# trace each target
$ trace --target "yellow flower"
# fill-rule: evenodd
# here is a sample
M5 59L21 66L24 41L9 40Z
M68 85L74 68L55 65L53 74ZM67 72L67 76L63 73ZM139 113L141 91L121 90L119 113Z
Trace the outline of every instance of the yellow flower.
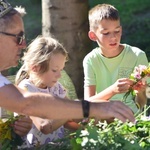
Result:
M149 67L146 69L142 71L147 75L150 75L150 67Z
M0 148L4 149L10 149L11 146L12 149L17 147L18 145L20 146L23 142L23 141L20 136L19 136L14 132L12 124L14 124L15 121L20 118L20 116L18 117L14 117L13 115L11 116L7 119L5 121L1 119L0 120L0 144L2 147ZM9 146L9 147L6 148L6 146ZM7 142L7 145L6 144Z
M11 140L12 138L11 133L12 129L10 127L6 132L5 137L4 135L4 139L8 139Z
M10 123L12 122L8 121L6 121L4 122L1 118L0 121L0 141L2 141L8 138L9 139L11 139L11 130Z

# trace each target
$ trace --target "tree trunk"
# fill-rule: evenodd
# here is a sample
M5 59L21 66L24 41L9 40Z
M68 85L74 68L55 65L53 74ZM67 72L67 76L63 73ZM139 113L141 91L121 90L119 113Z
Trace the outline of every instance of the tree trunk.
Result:
M69 53L69 60L66 64L66 65L65 69L68 74L72 80L75 86L77 94L79 98L83 98L83 71L82 62L84 57L91 49L91 43L88 37L88 0L42 0L42 34L45 35L52 35L61 42Z

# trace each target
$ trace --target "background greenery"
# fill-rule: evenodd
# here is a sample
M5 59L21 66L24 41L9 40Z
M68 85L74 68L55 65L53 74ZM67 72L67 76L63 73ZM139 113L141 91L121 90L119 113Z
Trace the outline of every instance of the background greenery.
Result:
M150 0L130 0L126 1L116 0L89 0L89 9L99 3L109 3L113 5L119 10L121 21L123 28L122 44L123 43L127 43L131 45L136 46L145 51L150 62L150 11ZM34 39L37 35L41 34L42 30L42 15L41 0L12 0L14 1L9 1L14 7L17 6L21 6L25 8L27 13L27 14L24 18L25 27L27 43ZM9 71L9 74L15 74L19 67L15 68L11 68Z
M123 28L122 44L123 43L127 43L131 45L136 46L140 48L145 51L150 62L150 1L148 0L126 0L122 1L116 0L89 0L89 4L91 8L92 7L97 4L100 3L108 3L114 5L118 10L120 15L121 21Z

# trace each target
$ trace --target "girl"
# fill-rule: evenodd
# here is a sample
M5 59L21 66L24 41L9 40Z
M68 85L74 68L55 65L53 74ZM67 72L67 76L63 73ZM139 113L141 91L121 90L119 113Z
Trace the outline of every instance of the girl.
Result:
M23 65L18 72L16 76L16 84L21 88L28 91L33 92L38 92L49 93L55 96L57 96L63 98L66 96L66 91L63 87L58 81L58 80L61 76L61 71L63 70L68 54L67 52L61 44L56 40L50 37L47 37L39 36L28 46L27 51L24 56L23 59L24 64ZM30 116L33 122L33 126L29 133L28 132L27 139L28 147L31 147L41 145L55 140L63 137L64 135L64 126L70 129L76 129L80 126L75 122L74 121L60 120L52 120L44 119L37 117ZM57 105L56 108L57 110Z

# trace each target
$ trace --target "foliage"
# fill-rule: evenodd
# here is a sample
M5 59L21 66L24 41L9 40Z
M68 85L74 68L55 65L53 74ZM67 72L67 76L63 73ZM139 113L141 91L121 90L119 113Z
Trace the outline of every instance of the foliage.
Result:
M89 2L89 8L90 8L100 3L109 3L115 6L119 11L122 24L123 28L123 32L122 41L123 43L127 43L138 47L145 51L149 60L150 60L150 45L149 41L150 29L149 23L150 25L150 13L149 9L150 5L150 1L148 0L138 0L138 3L137 0L124 1L112 0L100 0L102 1L94 0L88 0ZM33 39L39 34L41 34L42 30L42 15L41 10L42 12L41 5L41 0L33 0L35 1L27 0L23 1L15 0L12 1L8 0L13 6L22 6L26 8L27 14L24 18L25 27L27 42L28 43ZM93 46L97 45L94 42Z
M102 1L94 0L89 0L89 2L90 8L98 4L103 3L108 3L114 5L118 10L120 15L121 21L121 23L123 27L122 43L127 43L131 45L136 46L145 51L147 55L149 62L150 60L150 46L149 42L150 26L150 1L148 0L133 0L127 1L109 0L100 0Z
M40 148L37 149L40 150L45 150L43 149L50 150L56 149L59 150L108 150L106 149L113 150L128 150L126 149L135 150L148 150L150 146L150 117L146 117L145 115L141 114L136 118L136 123L127 122L125 123L120 122L122 121L116 120L108 125L106 121L102 122L99 121L95 126L95 120L93 119L86 125L83 128L79 129L74 133L64 139L57 141L53 143L49 143L48 145L45 145Z
M23 1L17 0L10 1L12 0L8 0L9 2L13 7L20 6L24 7L27 13L28 14L23 17L25 27L26 35L27 44L31 42L31 40L33 40L37 35L41 34L42 28L42 22L41 17L42 19L42 13L41 13L42 11L41 0L27 0Z
M8 74L13 75L15 75L22 65L20 61L17 67L13 67L8 70Z
M14 132L13 126L14 122L19 118L17 117L15 117L12 115L7 119L6 120L0 119L0 140L1 150L11 150L17 148L17 146L19 146L23 144L23 141L21 137Z
M121 121L117 120L109 124L108 125L106 121L95 123L95 119L91 119L88 124L85 125L74 133L72 133L64 138L58 140L54 142L50 142L49 144L41 146L42 147L32 148L35 150L57 150L89 150L107 150L105 149L114 150L128 150L126 149L135 150L148 150L150 146L150 117L146 117L145 114L146 114L146 110L138 116L136 118L136 123L127 122L123 123ZM9 134L13 132L11 124L17 119L15 118L9 118L5 123L0 122L1 136L0 140L3 145L2 150L6 150L4 149L10 150L21 144L21 138L16 137L12 134ZM5 137L4 135L3 133L5 133Z

